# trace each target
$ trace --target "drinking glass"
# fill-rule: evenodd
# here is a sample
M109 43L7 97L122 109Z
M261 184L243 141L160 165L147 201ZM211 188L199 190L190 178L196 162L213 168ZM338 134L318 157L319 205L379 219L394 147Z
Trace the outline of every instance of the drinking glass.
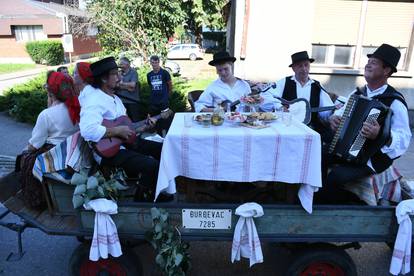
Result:
M185 114L184 117L184 126L188 128L192 127L193 120L193 116L189 114Z
M288 111L283 111L282 114L282 122L283 122L285 126L290 126L292 121L292 114Z

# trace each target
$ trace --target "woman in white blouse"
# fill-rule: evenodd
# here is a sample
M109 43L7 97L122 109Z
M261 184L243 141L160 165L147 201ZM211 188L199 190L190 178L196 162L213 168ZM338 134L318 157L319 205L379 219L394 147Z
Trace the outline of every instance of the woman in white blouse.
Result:
M33 177L32 170L37 156L47 151L79 130L78 124L80 117L80 105L74 87L72 79L70 77L59 72L51 72L48 74L46 87L48 95L48 107L39 114L28 145L28 150L23 152L20 158L20 167L22 174L21 183L22 181L23 199L28 207L37 208L44 208L46 204L40 183L37 179Z

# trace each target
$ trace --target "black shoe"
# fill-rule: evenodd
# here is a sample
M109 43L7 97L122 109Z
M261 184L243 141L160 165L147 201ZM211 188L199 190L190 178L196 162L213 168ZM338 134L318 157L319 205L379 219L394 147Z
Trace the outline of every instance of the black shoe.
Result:
M174 200L174 195L172 194L164 193L160 193L157 198L156 201L157 203L164 202L169 202Z

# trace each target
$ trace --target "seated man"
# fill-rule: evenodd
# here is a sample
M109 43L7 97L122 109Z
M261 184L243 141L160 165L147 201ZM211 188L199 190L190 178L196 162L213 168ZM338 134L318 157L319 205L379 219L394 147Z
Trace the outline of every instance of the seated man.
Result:
M392 165L393 161L405 153L409 145L412 134L409 125L407 105L402 94L397 91L387 83L388 78L397 71L396 67L401 55L398 49L387 44L383 44L372 54L368 54L368 62L365 67L364 76L367 83L362 90L363 94L372 99L376 99L385 105L390 107L392 113L390 134L391 139L385 144L368 160L367 164L359 165L340 160L325 153L324 151L322 159L323 188L315 196L316 201L327 203L337 203L346 202L350 195L346 193L338 187L354 180L374 174L382 172ZM361 134L369 140L376 140L382 128L375 119L372 123L365 122L361 130ZM339 125L341 116L344 112L345 106L342 109L338 110L329 119L331 127L335 132ZM328 174L328 165L337 164Z
M119 80L117 63L113 57L109 57L91 64L90 68L92 72L94 80L92 85L95 89L90 89L83 99L81 104L80 127L81 134L86 141L97 142L106 137L118 137L126 140L132 135L136 135L135 131L126 126L118 126L107 128L102 125L103 119L112 120L122 116L126 115L126 110L120 99L114 94L116 85ZM121 150L114 156L110 158L100 157L95 154L95 158L101 165L122 167L126 173L128 177L136 177L141 173L141 184L153 192L155 189L158 173L158 168L162 145L159 143L138 139L135 144L127 148L121 147ZM137 194L136 197L141 196Z
M270 90L270 93L275 97L279 97L291 101L298 98L303 98L307 100L312 108L317 107L333 106L333 103L330 97L322 87L318 81L314 80L309 77L310 64L315 60L309 57L306 51L298 52L291 55L292 63L288 66L292 68L294 75L283 78L277 81L275 89ZM325 125L328 125L327 121L332 112L330 111L325 111L317 113L315 111L311 116L311 127L317 131L323 136L323 140L329 140L329 137L324 137L329 135L326 131Z
M198 100L195 103L195 112L212 112L216 101L221 101L219 102L227 101L234 102L251 93L250 85L245 81L235 77L233 74L233 64L236 60L236 58L231 56L226 52L219 52L213 55L213 60L209 62L209 65L216 67L216 71L219 77L218 79L212 82L200 96ZM260 108L265 111L270 111L273 107L273 97L267 92L260 94L264 99L264 101Z

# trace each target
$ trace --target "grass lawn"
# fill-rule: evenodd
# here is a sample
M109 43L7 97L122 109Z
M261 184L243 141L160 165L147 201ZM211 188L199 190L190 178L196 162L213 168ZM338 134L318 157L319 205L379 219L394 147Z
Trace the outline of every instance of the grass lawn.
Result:
M20 71L24 70L31 69L35 68L37 66L34 64L0 64L0 74L5 74L13 72Z
M218 77L212 77L210 78L197 79L189 80L187 83L188 87L188 91L199 90L205 90L210 83Z

